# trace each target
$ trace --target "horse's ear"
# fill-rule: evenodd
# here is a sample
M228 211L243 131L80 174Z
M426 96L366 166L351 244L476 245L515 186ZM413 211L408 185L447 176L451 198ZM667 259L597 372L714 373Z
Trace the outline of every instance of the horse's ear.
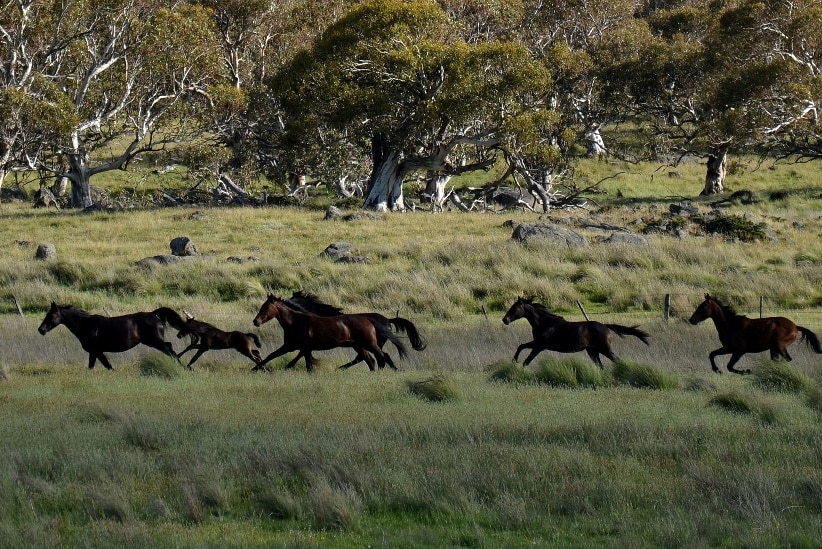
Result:
M706 293L705 295L705 299L707 300L711 299L711 295L710 297L709 293Z

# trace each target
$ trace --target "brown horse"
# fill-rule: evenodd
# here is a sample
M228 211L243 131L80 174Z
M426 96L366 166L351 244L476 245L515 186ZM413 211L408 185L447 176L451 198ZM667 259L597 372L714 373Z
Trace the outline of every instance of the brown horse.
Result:
M379 313L373 312L371 313L354 313L368 318L372 323L381 325L385 330L381 330L378 334L378 344L382 350L388 339L380 335L386 330L391 330L392 326L398 331L406 333L413 349L420 352L425 349L427 345L415 325L409 320L398 316L390 319ZM289 306L298 310L323 316L338 316L344 314L342 309L325 303L313 294L296 290L286 302ZM366 360L364 354L359 353L353 360L339 367L341 369L346 369Z
M161 351L167 355L179 360L171 344L164 339L164 329L166 322L180 330L185 323L173 309L162 307L150 312L141 312L115 317L108 317L97 315L69 306L58 306L53 302L38 330L43 335L61 324L65 325L79 340L83 349L89 353L88 367L92 369L98 359L110 371L112 367L103 352L124 352L141 343Z
M185 322L183 329L178 332L178 339L187 336L191 336L191 342L187 348L177 354L178 359L190 350L197 349L196 353L187 365L188 370L207 350L217 350L234 349L258 364L262 361L261 355L254 345L258 348L262 346L257 335L253 333L245 333L237 331L224 331L210 324L190 317Z
M379 346L379 338L384 337L396 346L401 358L407 357L407 351L401 339L388 329L373 323L366 317L359 315L342 315L326 317L299 311L288 305L285 301L270 294L253 320L254 326L259 326L275 317L283 328L284 342L282 346L270 354L260 363L255 366L253 370L264 369L266 364L274 358L295 350L300 352L286 367L291 369L302 356L306 361L306 367L309 372L313 370L313 359L311 352L315 350L327 350L339 347L351 347L364 356L370 370L374 371L378 364L381 368L385 363L396 369L389 355L383 352Z
M649 335L635 326L630 327L614 324L604 324L594 321L571 322L551 312L541 304L534 303L532 298L519 297L502 320L507 325L520 318L526 318L532 327L533 340L519 346L514 356L516 362L521 351L528 348L533 349L522 364L527 365L542 351L549 350L564 353L571 353L585 350L591 359L602 368L601 354L613 361L617 360L611 348L611 331L622 337L629 335L637 337L647 345Z
M731 306L722 303L706 293L704 301L698 306L688 321L692 324L697 324L708 318L712 319L717 330L722 347L709 353L709 357L713 371L719 373L720 371L715 362L715 356L730 354L732 355L727 365L729 371L740 374L749 374L750 370L737 370L734 366L744 354L763 352L769 349L772 361L782 357L789 361L793 360L786 349L798 338L800 333L816 353L822 353L822 346L819 339L811 330L797 325L789 319L782 317L772 317L756 319L750 319L745 316L737 314Z

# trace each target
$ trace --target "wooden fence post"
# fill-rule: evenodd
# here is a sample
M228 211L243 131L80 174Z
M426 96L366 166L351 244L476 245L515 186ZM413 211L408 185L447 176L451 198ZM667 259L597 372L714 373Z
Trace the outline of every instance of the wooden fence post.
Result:
M671 296L670 294L666 294L664 300L664 319L667 323L670 317L671 307Z
M579 299L578 301L577 299L577 304L583 315L585 317L586 321L590 321L590 320L587 314L584 309L582 304Z
M760 296L759 305L759 317L762 318L763 316L764 301L764 297L762 296Z

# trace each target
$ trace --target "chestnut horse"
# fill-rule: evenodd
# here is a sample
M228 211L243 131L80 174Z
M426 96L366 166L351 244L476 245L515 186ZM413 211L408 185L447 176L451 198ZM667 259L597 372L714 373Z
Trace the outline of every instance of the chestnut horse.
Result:
M292 351L299 351L298 355L285 367L292 368L301 357L305 357L307 369L310 373L313 369L313 359L311 352L315 350L327 350L339 347L351 347L364 356L370 370L374 371L378 364L381 368L385 363L396 369L389 355L383 352L379 345L380 338L385 338L396 346L401 358L407 357L407 351L401 339L388 329L380 325L376 325L364 316L346 314L328 317L302 312L291 307L286 302L270 293L252 322L256 326L260 326L275 317L283 328L284 342L282 346L270 354L261 362L255 366L253 370L265 369L265 365L273 359Z
M503 323L507 325L520 318L526 318L532 327L533 340L522 344L517 348L514 358L516 362L521 351L528 348L533 349L522 364L527 365L542 351L549 350L564 353L571 353L585 350L589 356L598 366L603 367L600 355L604 355L612 361L617 360L611 348L611 331L622 337L628 335L635 336L647 345L649 335L635 326L630 327L614 324L604 324L594 321L583 321L575 322L567 321L562 317L551 312L543 305L533 302L533 298L519 297L503 318Z
M71 306L59 306L53 302L38 330L43 335L61 324L65 325L79 340L83 349L89 353L88 368L92 369L98 359L110 371L112 367L103 352L124 352L141 343L161 351L167 355L179 360L171 344L164 339L164 326L166 322L180 330L185 322L173 309L162 307L150 312L139 312L122 316L108 317L89 313Z
M822 354L822 346L819 339L811 330L797 325L789 319L782 317L772 317L753 319L737 314L731 306L724 304L706 293L704 301L698 306L688 321L692 324L697 324L708 318L712 319L717 330L722 347L709 353L709 358L713 371L719 373L720 371L715 362L715 356L732 354L727 366L728 371L740 374L748 374L751 370L741 370L733 367L745 353L757 353L769 350L772 361L782 357L789 361L793 360L786 349L801 335L816 353Z
M257 335L253 333L245 333L237 331L224 331L210 324L193 318L185 320L185 325L178 333L178 338L182 338L187 335L191 337L191 344L177 355L178 358L193 349L197 349L197 351L186 367L191 370L192 364L202 356L207 350L217 350L234 349L258 364L262 361L261 353L253 346L262 347Z
M375 324L380 324L386 329L391 330L392 326L398 331L406 333L413 349L420 352L425 349L427 345L415 325L409 320L398 316L390 319L379 313L372 312L370 313L354 313L365 317ZM297 291L285 302L290 306L298 310L323 316L337 316L343 314L342 309L325 303L312 293ZM364 355L360 353L351 361L339 367L341 369L346 369L366 360ZM378 335L378 344L382 350L388 338Z

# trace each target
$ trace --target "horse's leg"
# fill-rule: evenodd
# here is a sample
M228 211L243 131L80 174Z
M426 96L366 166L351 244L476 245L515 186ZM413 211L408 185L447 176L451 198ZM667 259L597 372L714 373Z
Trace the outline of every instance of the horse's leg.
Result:
M364 354L359 350L358 353L354 359L347 363L339 367L338 369L347 369L361 362L366 361Z
M265 366L268 362L293 350L295 350L285 345L282 345L281 347L271 353L263 360L256 365L252 370L253 371L261 370L262 369L268 371L268 370ZM293 362L292 364L289 366L293 366Z
M736 363L745 353L736 352L732 354L732 355L730 360L727 365L727 369L731 372L739 374L749 374L751 373L750 369L744 370L733 368Z
M192 369L192 367L193 363L201 357L208 349L206 348L199 348L196 353L187 365L186 368L190 370Z
M182 357L184 354L191 350L196 348L196 343L192 343L182 351L176 355L178 358Z
M545 349L544 347L535 346L527 357L523 363L524 367L530 364L537 355Z
M310 350L304 354L306 365L307 372L309 373L313 372L313 357Z
M371 353L365 352L361 352L362 355L369 368L372 372L376 370L378 362Z
M111 365L108 360L103 353L98 353L100 354L96 356L106 369L111 370L113 369ZM90 362L90 368L92 367L91 363L91 359Z
M592 348L587 348L586 351L589 356L594 363L598 365L602 369L604 369L604 366L601 360L599 355L600 353L596 350ZM614 360L611 355L611 360Z
M305 355L301 350L285 367L284 369L290 369L294 367L299 360L305 356Z
M717 373L721 373L720 369L716 366L715 357L732 353L723 347L722 348L712 351L709 355L710 362L712 367L712 370Z
M97 360L97 356L93 353L89 353L88 366L89 369L93 369Z
M529 348L533 348L536 342L535 340L533 341L521 344L517 349L513 358L514 361L516 362L518 359L519 354L524 350Z

